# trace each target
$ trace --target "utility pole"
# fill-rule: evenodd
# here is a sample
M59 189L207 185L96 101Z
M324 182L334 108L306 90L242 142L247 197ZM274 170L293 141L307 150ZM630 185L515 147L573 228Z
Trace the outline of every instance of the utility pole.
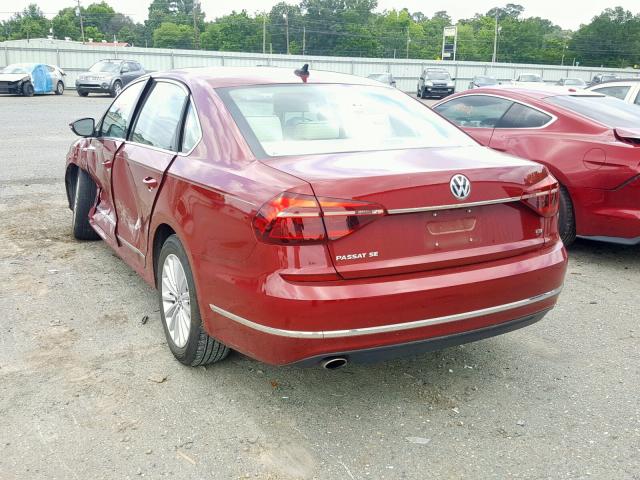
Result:
M306 26L303 26L303 37L302 50L302 54L305 55L306 47Z
M266 52L266 16L267 15L263 14L263 34L262 49L262 53L265 54Z
M193 1L192 12L193 16L194 36L194 47L195 49L199 49L200 45L199 44L199 31L197 23L197 7L199 10L199 0L195 0Z
M286 31L286 52L288 56L290 54L289 35L289 31L288 16L286 12L285 14L284 12L283 17L285 21Z
M80 0L77 0L77 13L79 17L80 21L80 24L82 41L83 45L85 42L85 38L84 31L82 14L80 4Z
M407 29L406 50L406 57L408 60L409 56L409 47L410 41L409 28L407 25Z
M494 40L494 46L493 50L492 63L495 63L497 60L497 49L498 29L498 12L496 11L495 21Z

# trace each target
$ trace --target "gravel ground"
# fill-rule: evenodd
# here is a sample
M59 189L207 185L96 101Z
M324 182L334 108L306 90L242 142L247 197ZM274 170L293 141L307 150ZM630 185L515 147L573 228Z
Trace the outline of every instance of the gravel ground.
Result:
M422 356L370 366L351 366L331 373L320 369L273 368L234 353L224 363L206 368L186 368L173 359L165 343L154 292L101 242L77 242L72 238L63 185L64 155L74 138L66 124L82 116L97 116L110 101L106 97L79 98L72 92L60 97L0 97L3 122L0 146L0 278L4 279L0 294L0 479L96 479L101 478L284 479L567 478L640 479L640 327L640 249L579 241L570 252L570 270L558 307L538 324L507 335Z

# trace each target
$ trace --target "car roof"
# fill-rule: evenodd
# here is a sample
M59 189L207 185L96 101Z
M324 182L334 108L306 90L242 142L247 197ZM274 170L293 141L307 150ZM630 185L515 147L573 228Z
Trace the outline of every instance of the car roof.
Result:
M207 83L211 87L216 88L253 85L288 84L302 84L302 79L294 73L295 68L261 67L199 67L173 70L165 72L156 72L151 75L155 78L173 78L187 82L192 81ZM309 69L309 76L306 83L313 84L321 84L325 83L337 84L366 85L379 87L383 84L375 80L353 75L324 71Z

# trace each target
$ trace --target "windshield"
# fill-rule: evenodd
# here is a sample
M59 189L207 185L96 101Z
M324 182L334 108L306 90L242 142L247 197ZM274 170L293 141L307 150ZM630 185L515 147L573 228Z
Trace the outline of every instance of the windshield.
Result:
M467 146L476 144L471 138L423 105L400 91L385 88L357 85L276 85L229 88L219 90L233 116L256 155L279 156L434 147Z
M89 72L96 73L114 73L119 71L120 62L105 61L100 61L89 68Z
M636 127L640 126L640 109L637 105L628 104L621 100L610 96L558 96L545 99L550 103L563 107L569 110L584 116L609 127Z
M581 86L585 86L586 84L583 80L579 79L568 78L564 80L564 85L570 85Z
M432 71L426 73L426 78L433 80L448 80L451 78L448 72L436 72Z
M538 75L530 74L531 75L524 74L526 75L520 75L519 80L519 81L524 82L543 82L542 78Z
M23 73L29 73L29 72L25 66L21 65L9 65L2 70L2 73L12 74Z

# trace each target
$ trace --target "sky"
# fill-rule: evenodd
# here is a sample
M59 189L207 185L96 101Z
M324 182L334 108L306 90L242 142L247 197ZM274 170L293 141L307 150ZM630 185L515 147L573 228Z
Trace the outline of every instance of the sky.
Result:
M575 30L582 24L587 23L606 7L621 6L635 13L640 13L640 2L636 0L616 0L610 4L601 0L571 0L567 1L547 0L476 0L472 2L468 0L378 0L378 11L407 8L412 12L420 11L429 17L437 11L446 10L455 21L461 18L468 18L479 12L483 13L495 6L502 6L508 3L516 3L525 6L525 16L539 16L548 19L565 29ZM208 20L227 14L234 10L246 9L249 13L268 10L280 0L201 0L202 7L206 14ZM5 19L11 16L13 12L21 10L31 3L37 3L48 17L52 17L61 9L75 4L75 0L1 0L0 5L0 19ZM116 11L127 14L137 22L146 20L150 0L106 0ZM81 4L85 6L98 0L81 0ZM293 0L287 3L298 3Z

